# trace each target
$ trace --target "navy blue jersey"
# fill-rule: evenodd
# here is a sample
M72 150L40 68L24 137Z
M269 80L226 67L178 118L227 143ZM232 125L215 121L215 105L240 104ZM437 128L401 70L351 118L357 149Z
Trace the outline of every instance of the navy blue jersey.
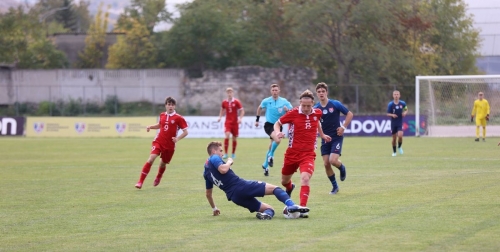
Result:
M322 107L320 102L316 103L314 107L319 109L322 111L321 122L323 133L333 138L343 137L337 135L337 128L341 126L340 117L340 113L346 116L349 111L342 103L337 100L328 99L328 101L325 107Z
M238 186L246 181L242 179L235 174L232 169L229 169L227 173L221 174L218 170L219 165L226 164L219 155L211 155L206 161L204 167L205 168L204 173L204 177L206 181L206 189L211 189L215 185L225 192L228 199L229 200L235 190L237 190Z
M405 102L401 100L400 99L398 104L393 103L395 102L393 101L389 102L387 110L387 113L392 114L396 114L397 116L397 118L391 118L391 127L402 127L403 123L403 117L402 115L405 110L407 110L407 106Z

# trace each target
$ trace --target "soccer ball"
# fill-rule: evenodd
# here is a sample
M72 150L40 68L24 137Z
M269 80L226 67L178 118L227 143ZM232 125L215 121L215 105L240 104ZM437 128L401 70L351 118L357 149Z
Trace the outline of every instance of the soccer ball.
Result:
M287 207L286 205L285 208L283 210L283 216L287 219L296 219L300 217L300 213L298 212L296 212L292 213L288 212Z

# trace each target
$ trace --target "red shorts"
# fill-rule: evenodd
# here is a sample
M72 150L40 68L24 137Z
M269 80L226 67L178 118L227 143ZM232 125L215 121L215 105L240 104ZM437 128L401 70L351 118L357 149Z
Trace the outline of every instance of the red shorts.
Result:
M313 152L291 153L285 153L284 163L282 170L282 175L291 175L296 172L299 167L300 169L300 173L305 172L309 173L312 175L314 171L314 164L315 162L316 154L313 150Z
M151 150L151 154L159 155L160 156L163 163L169 164L169 163L171 160L175 151L175 149L162 149L160 145L157 143L153 143Z
M224 132L230 132L231 135L235 137L238 137L239 131L239 125L236 121L236 123L225 124Z

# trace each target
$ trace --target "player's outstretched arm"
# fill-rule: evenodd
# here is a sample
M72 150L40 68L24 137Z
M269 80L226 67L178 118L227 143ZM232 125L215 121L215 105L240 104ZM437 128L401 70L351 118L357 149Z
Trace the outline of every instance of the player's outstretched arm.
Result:
M158 123L156 124L147 126L146 129L148 133L151 129L159 129L160 127L160 123Z
M209 203L213 210L213 216L217 216L220 215L220 211L216 206L214 201L212 195L213 188L209 189L206 189L206 197Z

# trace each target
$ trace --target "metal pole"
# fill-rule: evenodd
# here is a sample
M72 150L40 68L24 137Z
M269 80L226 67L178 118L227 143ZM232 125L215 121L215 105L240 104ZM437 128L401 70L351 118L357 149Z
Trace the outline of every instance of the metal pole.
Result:
M115 116L117 115L118 111L118 106L117 101L118 103L117 99L118 101L117 92L117 88L118 87L114 86L114 104Z
M51 86L49 86L49 112L50 116L54 115L52 113L52 97L51 90Z
M15 105L16 104L15 108L16 112L16 116L19 116L19 104L18 91L18 87L16 84L16 101Z
M156 105L155 98L155 86L152 86L152 111L153 115L156 114L156 110L155 103Z
M420 79L419 76L416 76L415 81L415 132L415 136L419 137L420 135L420 99L420 93L419 95L420 90L419 83Z
M359 114L359 85L356 85L356 114Z
M83 88L83 100L82 98L83 111L84 117L86 114L86 102L85 104L86 96L86 91L85 86L81 87Z

